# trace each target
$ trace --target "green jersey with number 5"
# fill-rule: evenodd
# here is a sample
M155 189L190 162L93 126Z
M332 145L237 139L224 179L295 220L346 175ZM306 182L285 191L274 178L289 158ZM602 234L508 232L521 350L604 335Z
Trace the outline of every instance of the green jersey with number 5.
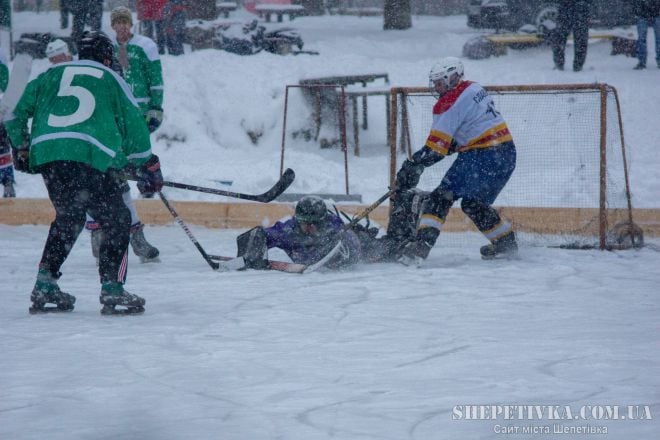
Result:
M89 60L82 60L54 65L28 84L12 115L5 116L5 125L14 146L19 147L29 141L30 148L30 167L34 168L53 161L72 161L83 162L105 173L108 168L121 169L129 162L139 167L152 155L148 129L138 105L125 81L112 70L99 63ZM27 127L29 118L33 118L29 138Z

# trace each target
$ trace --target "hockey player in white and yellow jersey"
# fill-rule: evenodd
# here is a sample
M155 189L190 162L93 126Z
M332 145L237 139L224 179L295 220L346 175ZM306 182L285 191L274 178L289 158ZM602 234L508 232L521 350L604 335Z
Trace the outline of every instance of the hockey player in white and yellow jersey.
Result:
M464 79L464 66L458 58L447 57L432 67L429 76L430 86L438 98L433 110L433 123L425 145L403 164L397 174L397 191L401 193L416 187L424 169L438 162L448 155L458 152L458 156L443 178L440 184L429 196L418 223L416 235L404 245L400 261L405 264L417 263L427 257L438 237L450 208L456 200L461 199L461 208L492 244L481 247L482 258L491 259L500 256L511 256L517 252L516 239L510 223L502 219L492 205L514 171L516 163L516 151L511 134L504 119L496 109L491 96L478 84Z

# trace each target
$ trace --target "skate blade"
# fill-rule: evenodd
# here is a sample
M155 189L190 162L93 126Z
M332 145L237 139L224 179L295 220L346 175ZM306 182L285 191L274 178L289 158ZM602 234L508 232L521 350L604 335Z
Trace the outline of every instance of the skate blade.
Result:
M33 306L29 307L29 313L33 315L37 314L58 313L63 313L70 312L74 310L73 304L70 308L63 309L56 306L41 307L37 307Z
M104 305L100 312L103 315L136 315L144 313L145 309L143 306L137 307L129 307L121 309L117 309L115 305Z

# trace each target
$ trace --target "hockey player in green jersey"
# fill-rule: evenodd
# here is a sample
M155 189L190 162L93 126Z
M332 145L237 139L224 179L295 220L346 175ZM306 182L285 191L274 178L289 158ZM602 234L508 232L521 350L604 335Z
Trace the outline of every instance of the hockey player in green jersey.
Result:
M140 220L131 196L130 188L126 182L124 185L124 200L131 213L130 244L135 254L139 257L142 262L158 262L159 250L148 242L144 234L144 226ZM68 46L62 39L56 39L48 44L46 48L46 54L49 60L53 64L57 64L65 62L69 62L73 59ZM97 222L88 214L85 228L91 232L91 243L92 253L98 264L99 258L99 251L103 233L99 223ZM116 69L116 64L111 68Z
M14 187L14 177L11 151L4 127L0 124L0 184L4 186L3 197L8 198L15 197L16 195ZM0 46L0 92L4 92L7 86L9 77L8 61L6 55Z
M161 124L163 117L163 85L162 68L157 46L155 42L147 37L140 35L134 35L131 31L133 24L131 11L127 7L120 6L111 11L111 26L116 33L115 46L117 57L124 73L124 78L131 88L134 95L140 106L148 125L150 132L154 132Z
M158 157L152 154L148 131L138 105L124 80L112 70L113 48L111 40L101 32L86 32L78 43L79 60L54 65L31 82L14 110L5 123L14 148L14 162L18 171L41 173L56 214L51 225L39 266L37 278L31 297L31 313L50 311L71 311L74 307L75 297L60 290L58 283L61 269L85 223L85 214L88 210L102 226L105 235L100 247L99 273L101 284L100 302L103 306L101 313L141 313L144 309L145 299L124 290L131 215L123 200L123 178L120 171L129 165L153 192L161 191L163 181ZM31 117L32 122L28 131L28 122Z

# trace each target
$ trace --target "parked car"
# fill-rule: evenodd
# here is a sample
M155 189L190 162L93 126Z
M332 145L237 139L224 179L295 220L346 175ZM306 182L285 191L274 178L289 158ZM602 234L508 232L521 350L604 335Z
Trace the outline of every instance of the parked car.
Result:
M469 0L468 7L468 26L476 28L485 28L517 30L526 25L533 25L540 33L544 33L549 29L554 29L556 21L558 7L557 3L550 0ZM635 21L630 0L593 0L592 15L590 21L592 27L610 27L634 24Z

